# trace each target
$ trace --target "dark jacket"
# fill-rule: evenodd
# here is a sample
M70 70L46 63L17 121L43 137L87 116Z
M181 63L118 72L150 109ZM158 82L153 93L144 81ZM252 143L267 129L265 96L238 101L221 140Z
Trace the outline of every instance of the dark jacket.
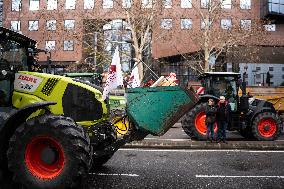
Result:
M230 122L231 116L231 108L229 103L227 102L229 101L225 101L225 103L223 103L223 104L219 102L217 107L217 111L216 115L217 117L217 121L226 121L228 123Z
M216 120L216 114L217 110L215 106L213 105L214 106L207 105L205 110L206 118L206 124L214 123Z

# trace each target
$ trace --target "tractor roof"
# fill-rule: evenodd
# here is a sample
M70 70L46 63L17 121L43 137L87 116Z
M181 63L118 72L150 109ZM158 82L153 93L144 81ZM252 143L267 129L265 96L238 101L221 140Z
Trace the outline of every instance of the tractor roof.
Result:
M211 76L216 76L227 77L231 77L229 76L234 77L240 77L241 75L240 73L232 72L204 72L206 73L202 73L201 76L200 74L198 78L201 79L199 78L203 78Z
M35 48L36 44L36 41L26 36L21 34L8 29L3 27L0 27L0 37L1 41L9 40L14 41L18 43L22 46L29 48Z

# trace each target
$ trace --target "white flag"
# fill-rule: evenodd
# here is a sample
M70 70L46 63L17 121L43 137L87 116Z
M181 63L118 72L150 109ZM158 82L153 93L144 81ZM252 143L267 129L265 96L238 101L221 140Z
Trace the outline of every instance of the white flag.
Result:
M109 68L108 74L106 82L103 93L103 100L105 100L107 96L110 92L111 90L115 89L119 86L123 86L123 77L121 67L119 52L118 47L116 47L116 49L112 59L112 62Z
M132 85L129 87L133 88L140 87L141 83L139 77L138 66L135 66L131 73L131 75L129 81L129 83Z

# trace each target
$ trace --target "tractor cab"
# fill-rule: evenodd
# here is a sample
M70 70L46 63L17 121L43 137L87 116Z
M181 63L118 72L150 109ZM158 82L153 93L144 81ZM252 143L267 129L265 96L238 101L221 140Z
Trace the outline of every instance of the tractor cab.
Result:
M25 36L7 29L0 26L0 107L9 106L11 101L11 94L13 90L13 81L15 76L14 73L18 70L29 70L31 64L34 60L33 53L35 50L36 41L33 40Z
M209 95L211 95L217 98L221 96L225 96L229 103L230 103L232 111L237 111L239 99L238 96L239 83L241 75L239 73L227 72L205 72L199 76L199 80L201 81L202 86L205 90L204 94Z

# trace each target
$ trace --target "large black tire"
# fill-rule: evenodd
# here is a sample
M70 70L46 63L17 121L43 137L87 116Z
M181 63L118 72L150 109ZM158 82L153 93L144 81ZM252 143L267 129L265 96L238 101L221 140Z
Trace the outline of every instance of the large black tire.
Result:
M0 150L0 183L2 183L5 181L3 180L8 180L10 175L8 172L6 156L6 152L5 152L3 147L1 147ZM5 112L0 112L0 132L1 130L9 116L9 114Z
M72 119L61 116L48 115L44 115L27 121L18 128L10 140L9 148L7 153L8 161L8 167L14 175L14 181L22 183L25 186L30 189L42 189L47 188L51 189L68 188L74 188L79 186L87 174L91 165L91 153L92 151L89 138L85 133L82 127L78 126Z
M92 170L97 169L103 166L113 155L115 151L114 149L110 147L117 139L115 128L111 123L107 122L103 122L94 126L93 131L92 130L93 135L91 139L91 143L93 147L94 151L92 158L93 159L92 166Z
M263 141L271 141L276 140L279 136L281 132L281 120L277 114L270 112L264 112L259 114L254 118L252 125L252 133L254 137L258 140Z
M205 115L205 111L207 104L205 103L199 103L184 116L181 122L182 126L182 127L185 132L189 137L194 138L198 140L206 140L206 133L202 132L201 131L200 126L202 125L202 130L204 130L205 120L203 116L202 117L200 120L204 121L204 123L200 123L201 125L198 126L194 123L197 122L198 116L199 115Z

